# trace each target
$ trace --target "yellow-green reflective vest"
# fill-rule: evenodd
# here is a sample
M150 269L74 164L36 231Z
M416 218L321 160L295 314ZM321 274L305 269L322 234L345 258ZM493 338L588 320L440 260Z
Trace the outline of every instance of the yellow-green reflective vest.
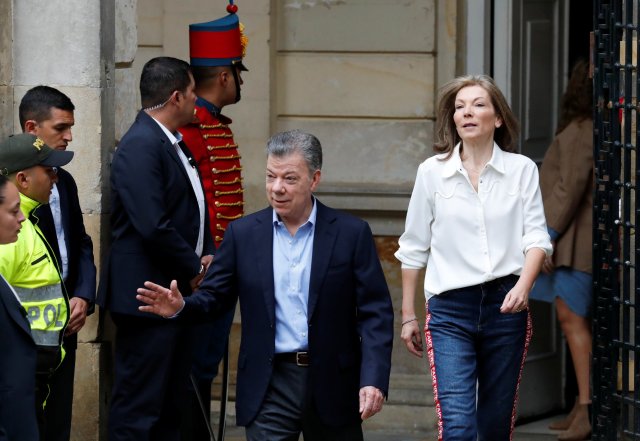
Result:
M40 204L20 193L20 208L27 219L22 224L21 230L15 243L0 245L0 272L17 293L23 306L26 310L33 337L38 346L54 349L61 346L64 332L68 322L69 316L68 312L69 304L55 260L55 256L51 253L39 228L29 218L30 214ZM60 357L64 357L63 351Z

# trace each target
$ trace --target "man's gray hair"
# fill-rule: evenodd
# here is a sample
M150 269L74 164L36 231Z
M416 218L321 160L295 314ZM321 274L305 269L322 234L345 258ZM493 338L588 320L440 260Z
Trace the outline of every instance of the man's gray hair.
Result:
M295 130L281 132L274 135L268 140L266 150L268 156L280 157L285 157L297 152L303 156L311 174L322 168L322 148L319 140L313 135L297 129Z

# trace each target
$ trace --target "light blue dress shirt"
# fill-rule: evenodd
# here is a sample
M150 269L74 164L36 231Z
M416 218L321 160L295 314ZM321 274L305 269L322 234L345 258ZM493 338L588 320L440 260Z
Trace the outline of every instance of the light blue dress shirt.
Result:
M297 231L293 237L289 232L274 210L273 215L274 240L273 245L273 265L275 289L275 312L276 324L275 353L303 351L308 350L308 301L314 232L316 220L317 206L314 198L312 210L308 219Z

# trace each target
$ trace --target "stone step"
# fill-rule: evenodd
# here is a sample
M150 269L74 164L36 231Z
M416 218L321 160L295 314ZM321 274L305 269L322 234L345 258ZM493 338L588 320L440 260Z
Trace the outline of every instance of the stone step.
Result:
M433 407L385 403L381 412L370 419L366 420L363 426L368 430L395 430L427 433L435 431L437 427L437 422L436 413Z
M411 405L399 405L395 404L389 405L385 404L381 412L363 423L363 430L369 433L373 433L381 431L388 432L397 432L401 434L411 435L425 437L419 439L433 439L424 436L436 433L437 423L435 412L433 408L423 407L418 407ZM229 403L226 420L228 428L235 427L235 408L234 403ZM219 402L212 402L212 407L211 420L214 426L214 430L217 430L219 414ZM412 437L407 437L406 439L415 439ZM404 439L406 438L391 438L394 439Z
M437 424L437 418L433 403L433 397L430 379L426 375L393 374L390 379L389 398L384 404L381 412L365 422L363 427L367 430L375 431L380 430L395 430L424 433L430 433L436 430ZM227 407L227 424L235 424L235 383L230 386L230 400ZM214 385L212 392L213 397L212 406L212 420L217 424L219 412L219 400L220 390L219 385Z
M418 406L433 407L433 393L430 379L426 376L422 375L398 374L391 375L387 405L388 404L413 405Z

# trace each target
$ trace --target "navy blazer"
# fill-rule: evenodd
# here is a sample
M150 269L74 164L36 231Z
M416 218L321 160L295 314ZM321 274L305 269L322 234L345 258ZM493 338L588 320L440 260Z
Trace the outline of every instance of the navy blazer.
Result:
M388 289L376 251L371 231L367 223L357 218L330 208L317 201L318 206L314 237L308 305L309 348L310 358L309 393L323 422L328 425L341 426L359 421L359 389L364 386L375 386L386 395L388 391L393 335L393 309ZM236 397L237 424L246 426L256 417L266 392L272 372L275 347L275 302L273 268L273 236L272 209L268 208L231 223L200 288L184 301L183 319L204 314L214 315L234 304L239 296L242 320L242 337L239 355Z
M137 307L142 304L136 300L136 290L147 280L153 280L165 285L175 278L186 294L190 293L189 282L200 272L200 259L194 252L199 234L200 216L196 197L187 173L173 145L157 123L145 112L141 110L132 126L120 142L114 155L111 167L111 249L105 263L98 294L98 305L116 313L148 317L149 314L139 312ZM214 246L209 230L208 216L205 211L204 240L203 255L214 253Z
M39 437L35 409L36 346L31 335L29 323L26 317L26 312L15 297L10 288L4 280L0 278L0 410L0 441L38 441Z
M57 187L59 195L62 226L64 232L68 261L68 268L65 284L69 297L78 297L87 301L89 306L88 313L93 313L96 294L96 268L94 262L92 239L86 232L78 196L77 184L71 174L62 168L58 168L58 178ZM53 250L57 260L61 266L60 252L53 218L49 204L44 204L35 209L33 214L38 218L38 226ZM77 341L77 333L65 338L65 349L72 349L76 347Z

